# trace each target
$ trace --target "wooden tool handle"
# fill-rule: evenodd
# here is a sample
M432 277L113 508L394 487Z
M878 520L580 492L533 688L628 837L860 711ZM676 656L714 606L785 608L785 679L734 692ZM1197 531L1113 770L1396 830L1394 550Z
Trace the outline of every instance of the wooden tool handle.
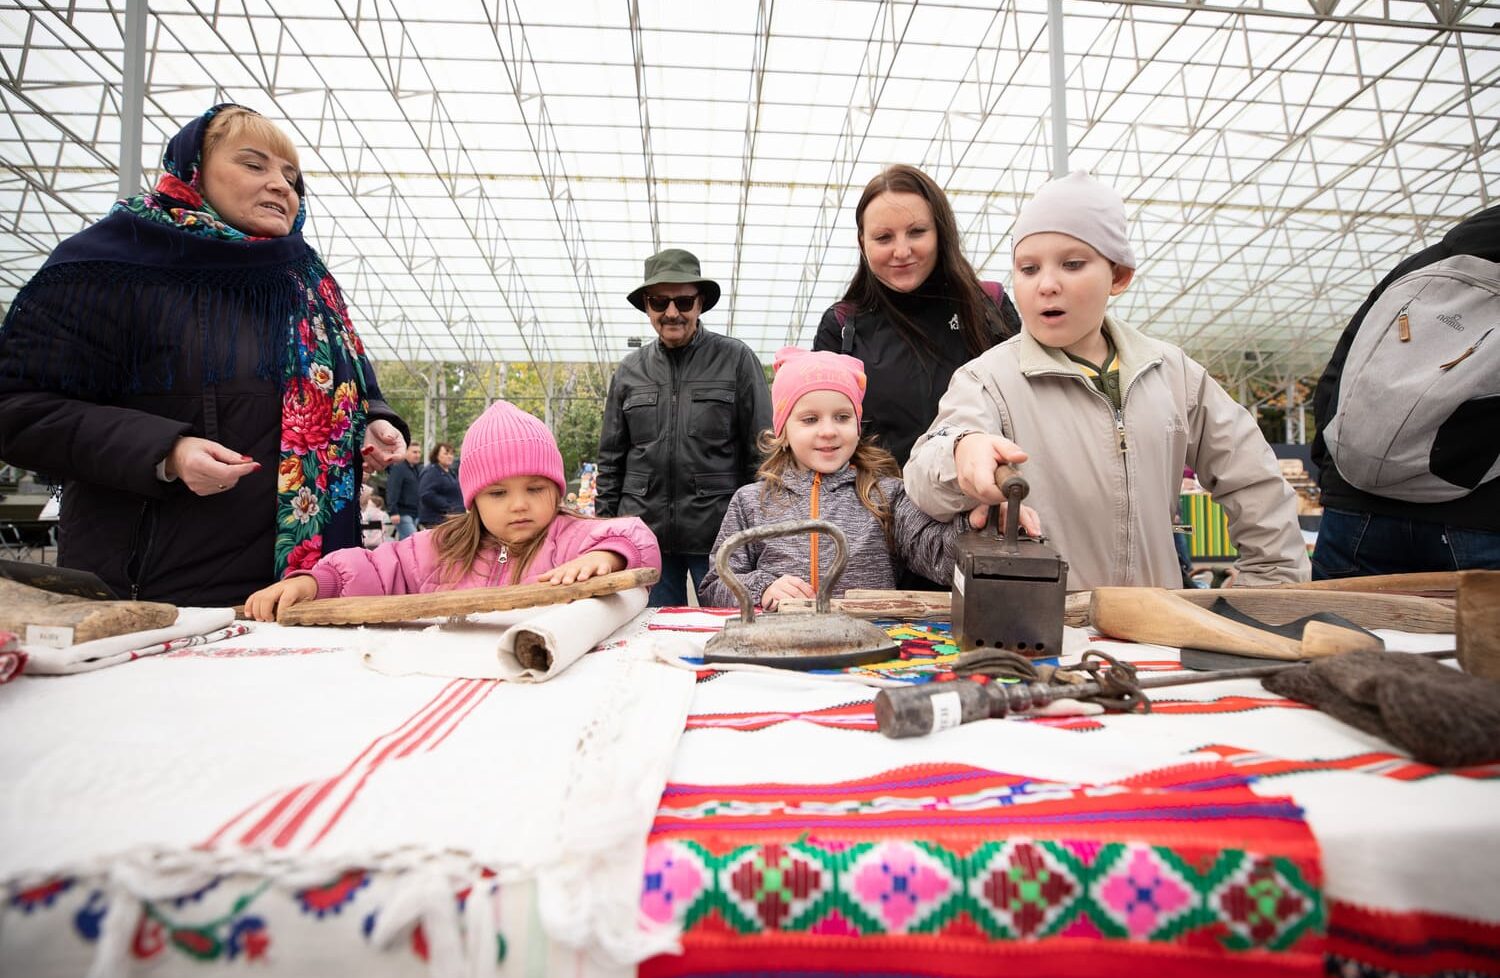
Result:
M1116 638L1180 648L1187 647L1288 660L1301 659L1302 651L1297 641L1218 616L1163 589L1106 587L1093 590L1089 618L1096 629Z
M1243 613L1269 624L1280 624L1323 611L1334 613L1365 629L1387 628L1420 633L1449 633L1455 630L1455 613L1452 605L1441 600L1407 595L1241 587L1224 589L1192 589L1169 592L1204 608L1221 598ZM1076 627L1087 627L1091 622L1089 615L1090 592L1079 592L1068 596L1065 608L1065 624Z
M277 623L288 625L360 624L401 621L553 605L654 584L661 575L655 568L638 568L605 575L567 585L529 584L490 588L454 590L412 595L335 598L303 602L278 611Z
M1327 622L1313 621L1306 624L1302 633L1301 650L1303 658L1317 658L1357 651L1385 651L1384 641L1369 633L1341 627Z

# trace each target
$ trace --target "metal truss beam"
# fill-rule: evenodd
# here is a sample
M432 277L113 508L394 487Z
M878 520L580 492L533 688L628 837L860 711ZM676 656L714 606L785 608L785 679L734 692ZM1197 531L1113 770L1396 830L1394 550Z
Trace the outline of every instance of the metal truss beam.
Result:
M583 315L594 344L597 363L606 370L613 361L607 349L607 341L585 235L576 200L519 11L514 0L495 0L497 7L503 7L504 17L491 9L491 0L483 0L484 13L519 112L526 123L527 135L547 189L564 247L572 265Z
M833 237L845 194L850 190L852 177L887 82L915 12L916 1L882 0L877 7L863 57L850 94L849 103L830 164L822 203L814 220L787 331L787 342L794 345L808 318L815 288L821 276L822 265Z
M726 318L725 332L733 336L736 316L740 308L739 298L741 269L744 259L747 214L752 190L756 140L759 132L759 121L767 58L772 32L774 0L758 0L755 41L751 60L738 205L735 225L734 258L730 279L729 308Z

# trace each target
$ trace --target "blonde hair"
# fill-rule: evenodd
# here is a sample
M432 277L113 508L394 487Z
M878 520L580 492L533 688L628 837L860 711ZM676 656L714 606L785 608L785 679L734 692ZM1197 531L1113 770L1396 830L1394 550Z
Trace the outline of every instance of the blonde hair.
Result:
M901 478L900 468L891 454L874 443L873 437L863 437L849 460L854 468L856 495L879 523L889 551L895 550L893 511L879 482L883 478ZM794 499L785 482L785 472L796 467L797 463L785 430L779 435L767 428L759 437L757 445L765 457L757 472L761 485L762 508L769 514L775 503L773 492L783 496L788 504Z
M547 536L550 523L523 545L513 547L502 543L485 528L476 506L450 517L433 531L433 544L438 558L440 582L448 586L454 585L472 570L481 553L489 547L505 547L507 571L499 585L520 583ZM556 508L553 519L562 516L578 519L594 519L563 503L554 483L551 488L555 498Z
M203 138L202 156L204 163L223 143L247 137L261 142L275 154L289 161L300 171L300 164L297 149L288 136L271 121L249 109L232 105L212 117Z

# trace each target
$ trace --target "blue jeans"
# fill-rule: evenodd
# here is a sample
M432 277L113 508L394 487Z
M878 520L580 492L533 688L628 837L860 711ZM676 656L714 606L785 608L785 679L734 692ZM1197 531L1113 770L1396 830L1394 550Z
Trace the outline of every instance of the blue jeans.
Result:
M648 604L653 607L672 606L683 606L688 604L685 574L692 573L695 588L702 580L708 571L709 557L705 554L662 553L663 564L661 580L651 588Z
M1500 533L1397 517L1324 508L1312 561L1313 580L1414 572L1435 572L1471 569L1500 569Z
M415 534L418 530L415 517L408 515L399 515L397 518L396 533L396 540L403 540Z

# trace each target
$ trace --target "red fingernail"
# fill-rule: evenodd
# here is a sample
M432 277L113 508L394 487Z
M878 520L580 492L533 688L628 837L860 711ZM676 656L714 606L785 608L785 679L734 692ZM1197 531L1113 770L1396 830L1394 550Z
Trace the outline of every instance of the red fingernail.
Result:
M262 468L261 464L257 462L253 467L253 471L258 471Z
M372 454L374 450L374 446L367 446L363 448L362 453L364 455L368 455Z
M249 462L253 461L253 457L246 455L242 455L242 461Z

